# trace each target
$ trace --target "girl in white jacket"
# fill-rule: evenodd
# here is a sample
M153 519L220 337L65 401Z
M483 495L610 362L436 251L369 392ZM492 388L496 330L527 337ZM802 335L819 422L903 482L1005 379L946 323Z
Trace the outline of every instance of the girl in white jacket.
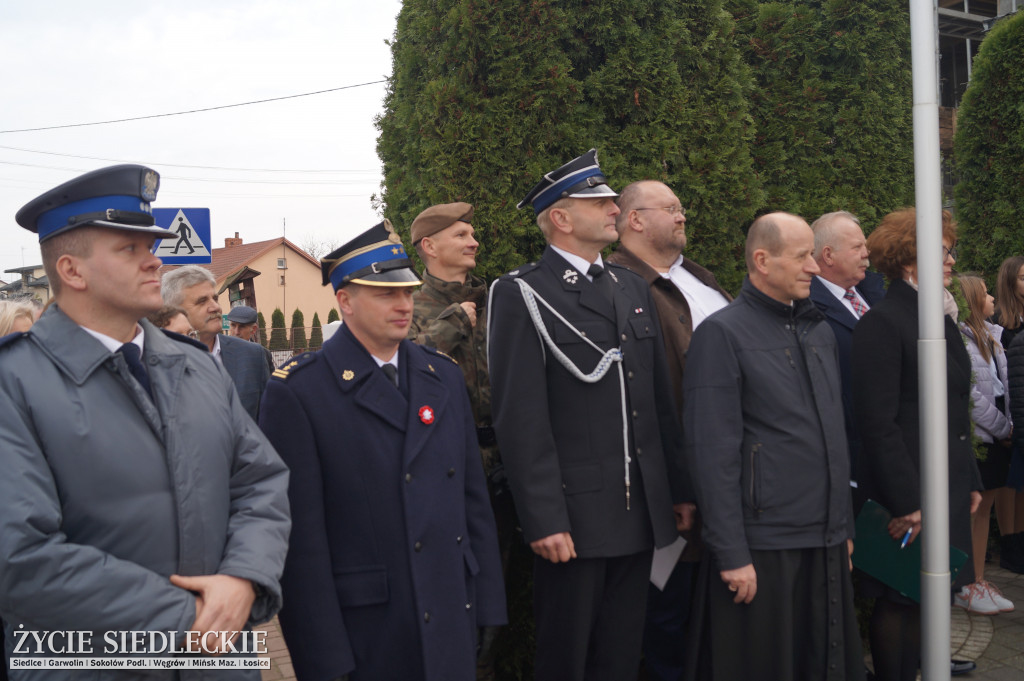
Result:
M981 504L972 518L973 555L976 581L964 587L955 597L955 604L972 612L991 615L1014 610L1013 603L1004 597L995 586L984 580L985 555L988 542L991 509L998 496L1013 493L1006 486L1010 460L1012 423L1009 408L1009 394L1005 353L999 341L1003 328L985 321L994 313L994 300L980 276L962 275L958 279L970 312L959 326L972 362L971 415L975 434L984 442L985 458L978 461L984 487ZM1001 517L996 503L1000 532L1013 519Z

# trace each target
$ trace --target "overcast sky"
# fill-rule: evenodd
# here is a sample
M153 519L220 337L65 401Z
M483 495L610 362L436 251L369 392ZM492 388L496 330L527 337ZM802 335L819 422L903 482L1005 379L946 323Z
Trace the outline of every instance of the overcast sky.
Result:
M161 188L154 207L209 207L214 248L237 231L246 243L280 236L286 220L286 237L300 245L307 239L343 241L380 220L370 204L382 181L373 118L381 112L386 86L379 84L277 102L123 123L28 132L8 131L144 116L286 96L382 80L391 73L390 51L384 40L392 39L401 0L181 0L167 4L105 0L12 0L0 3L0 83L4 84L0 113L0 215L5 222L0 247L0 280L13 280L2 270L41 263L36 237L13 221L16 211L35 196L83 172L119 162L141 162L161 172Z

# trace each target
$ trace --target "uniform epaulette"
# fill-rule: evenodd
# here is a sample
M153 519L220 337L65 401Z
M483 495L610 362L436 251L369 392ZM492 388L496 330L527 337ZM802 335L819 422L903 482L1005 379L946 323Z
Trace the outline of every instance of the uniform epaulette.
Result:
M183 342L191 345L205 352L209 352L209 348L202 342L188 336L164 329L160 330L170 339L179 342Z
M22 338L28 336L28 332L14 332L1 337L0 338L0 348L1 348Z
M458 361L449 355L435 348L425 345L421 345L424 349L449 360L456 365L458 365Z
M508 272L500 278L515 278L527 273L537 268L539 264L538 260L533 262L527 263L515 269Z
M272 372L271 377L276 379L285 380L291 375L314 360L317 356L317 352L306 352L293 358L276 369Z

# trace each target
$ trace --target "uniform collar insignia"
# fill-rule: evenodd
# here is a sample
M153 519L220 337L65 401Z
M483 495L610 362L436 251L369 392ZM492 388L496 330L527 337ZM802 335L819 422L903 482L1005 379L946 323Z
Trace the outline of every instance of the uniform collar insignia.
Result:
M575 270L571 269L566 269L563 275L563 279L568 283L573 285L577 283L579 275Z
M351 370L345 369L342 374L342 379L346 381L351 381L354 377L354 372Z

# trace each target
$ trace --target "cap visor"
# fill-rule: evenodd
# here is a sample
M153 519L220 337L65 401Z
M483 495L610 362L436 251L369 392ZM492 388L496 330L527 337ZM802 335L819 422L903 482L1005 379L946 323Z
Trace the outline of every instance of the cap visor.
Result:
M620 195L615 192L606 184L600 184L590 187L584 187L570 194L568 198L589 198L616 197Z
M422 283L414 271L405 267L395 269L373 274L375 273L368 274L356 279L349 280L346 284L350 283L354 283L371 286L416 286Z
M97 220L68 226L54 231L47 235L44 240L48 239L71 230L86 227L102 227L124 231L140 232L150 234L158 238L179 238L177 233L161 227L155 226L135 225Z

